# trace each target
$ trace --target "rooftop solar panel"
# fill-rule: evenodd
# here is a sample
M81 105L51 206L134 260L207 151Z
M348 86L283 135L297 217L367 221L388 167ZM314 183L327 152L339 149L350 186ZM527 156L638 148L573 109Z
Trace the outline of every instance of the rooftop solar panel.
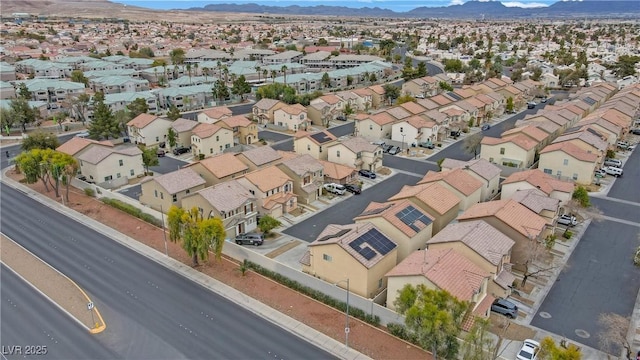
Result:
M415 208L410 205L396 213L396 217L409 227L416 232L420 232L420 228L415 223L420 222L425 226L431 223L431 219L424 215Z
M318 132L320 133L317 133L310 135L311 137L312 138L319 143L323 143L331 140L331 139L328 135L323 132Z
M360 236L349 244L349 245L367 260L371 260L376 255L371 248L375 249L376 252L384 256L396 247L397 245L390 240L376 229L371 229ZM374 256L370 256L372 252Z

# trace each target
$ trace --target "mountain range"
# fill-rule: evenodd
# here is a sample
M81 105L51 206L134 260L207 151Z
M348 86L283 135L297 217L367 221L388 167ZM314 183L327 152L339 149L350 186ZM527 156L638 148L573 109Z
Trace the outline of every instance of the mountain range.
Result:
M398 12L377 7L352 8L341 6L329 6L325 5L309 6L294 5L288 6L273 6L254 4L212 4L199 8L190 8L189 11L210 11L215 12L269 14L295 15L338 16L371 17L398 18L454 18L467 19L546 18L637 18L640 14L640 0L626 1L615 0L613 1L559 1L547 7L533 8L508 7L497 1L469 1L459 5L452 5L444 7L419 7L406 12Z

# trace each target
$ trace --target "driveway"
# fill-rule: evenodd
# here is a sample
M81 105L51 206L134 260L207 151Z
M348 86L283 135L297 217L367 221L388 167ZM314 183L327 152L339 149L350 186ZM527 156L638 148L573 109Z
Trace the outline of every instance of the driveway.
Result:
M258 136L260 139L264 139L266 141L275 141L273 142L281 141L283 140L292 138L292 136L290 135L274 131L268 130L261 130L263 131L259 131Z
M138 201L141 194L141 186L142 185L138 184L134 186L133 186L120 190L116 191L119 193Z
M159 165L149 167L149 170L154 172L156 174L164 174L175 171L190 163L170 156L158 157Z
M419 178L410 175L399 173L371 187L366 189L359 195L351 195L336 204L317 214L283 231L286 234L308 242L314 241L320 233L328 224L338 224L343 225L353 223L353 218L359 215L371 201L384 202L390 197L396 194L405 185L415 185Z

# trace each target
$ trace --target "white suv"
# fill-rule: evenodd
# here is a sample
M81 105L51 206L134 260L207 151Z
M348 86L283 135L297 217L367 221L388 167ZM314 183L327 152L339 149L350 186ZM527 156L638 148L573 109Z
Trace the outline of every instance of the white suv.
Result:
M346 191L346 188L342 185L334 183L330 183L328 184L324 184L324 189L328 192L333 193L339 195L344 195Z

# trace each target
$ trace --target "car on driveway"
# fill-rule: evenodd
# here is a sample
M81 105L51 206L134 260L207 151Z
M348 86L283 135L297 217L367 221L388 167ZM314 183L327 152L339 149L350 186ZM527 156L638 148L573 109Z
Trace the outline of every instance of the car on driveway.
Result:
M484 131L488 130L492 127L491 126L490 124L484 124L483 126L482 124L481 130Z
M635 128L637 129L632 129L631 128L630 133L636 135L640 135L640 128Z
M577 221L576 217L569 214L562 214L558 219L557 223L563 225L569 226L573 226L577 225Z
M327 192L339 195L343 195L346 191L346 189L344 185L333 183L329 183L323 185L324 188Z
M418 144L419 147L423 147L429 149L434 149L435 147L435 145L431 142L422 142Z
M238 245L242 245L246 244L251 245L258 246L263 244L264 240L263 236L261 234L251 233L241 233L236 236L235 241Z
M538 105L534 102L528 102L527 104L527 108L530 109L532 109L536 107Z
M376 174L368 170L365 170L363 169L359 171L359 175L365 177L372 179L374 179L376 178Z
M164 157L166 153L166 151L162 149L157 149L156 152L157 156L160 157Z
M597 171L596 169L594 174L596 178L602 178L606 177L606 171L605 171L602 169L598 169Z
M173 149L173 154L177 156L182 154L190 152L190 149L187 147L179 146Z
M391 148L386 152L391 155L396 155L401 152L401 151L400 147L396 146L391 146Z
M518 316L518 306L513 303L505 299L497 298L491 306L491 311L504 315L509 318L514 319Z
M622 162L618 159L605 158L604 165L608 167L616 167L621 168L622 166Z
M388 153L390 149L391 149L395 146L391 145L383 144L382 147L384 153Z
M618 176L622 176L623 172L623 171L621 168L612 166L608 166L603 168L603 169L607 174L612 175L618 177Z
M526 339L517 355L516 360L537 360L537 355L540 349L540 343L534 340L530 339Z
M346 184L344 186L347 191L352 193L356 195L361 193L361 189L358 185L354 184Z

